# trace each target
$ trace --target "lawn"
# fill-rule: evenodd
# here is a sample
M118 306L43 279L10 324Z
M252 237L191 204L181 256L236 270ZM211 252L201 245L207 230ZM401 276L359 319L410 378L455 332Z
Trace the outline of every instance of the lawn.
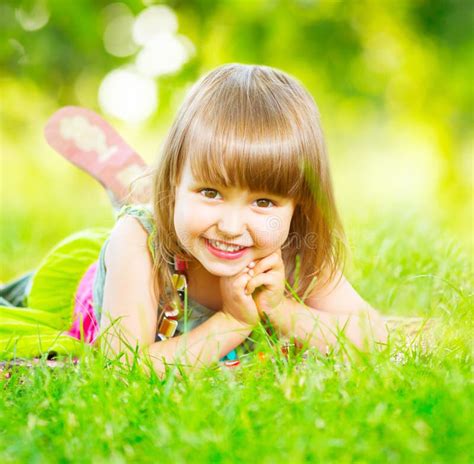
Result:
M50 368L44 362L35 368L14 367L9 378L3 376L0 412L0 461L5 462L187 462L252 462L419 463L473 463L472 315L472 270L469 252L450 235L415 211L388 211L363 221L349 220L349 235L353 256L347 271L349 279L364 298L385 315L436 317L436 328L407 344L402 332L394 332L386 349L367 354L358 353L348 347L323 355L311 350L303 361L297 353L284 358L268 338L260 337L256 351L266 351L265 359L251 352L237 368L215 368L192 373L180 380L171 370L164 379L147 377L139 372L114 368L96 353L87 350L77 364L69 363L65 368Z

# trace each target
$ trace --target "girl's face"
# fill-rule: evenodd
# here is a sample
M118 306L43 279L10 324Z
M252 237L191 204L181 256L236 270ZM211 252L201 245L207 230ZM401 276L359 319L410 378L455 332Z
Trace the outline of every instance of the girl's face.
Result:
M232 276L244 269L251 261L265 257L279 249L287 238L295 205L292 199L259 192L252 192L235 188L229 189L211 185L198 184L193 178L189 164L186 161L180 183L176 190L174 217L175 230L182 247L206 268L209 273L219 276ZM215 240L245 247L242 251L233 252L217 250L208 240Z

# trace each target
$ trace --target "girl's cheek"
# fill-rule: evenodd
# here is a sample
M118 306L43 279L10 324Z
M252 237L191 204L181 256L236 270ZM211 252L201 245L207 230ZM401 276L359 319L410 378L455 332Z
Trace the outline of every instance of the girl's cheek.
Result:
M260 248L276 250L284 243L288 234L289 226L285 217L279 216L268 216L260 223L259 223L255 229L256 246Z

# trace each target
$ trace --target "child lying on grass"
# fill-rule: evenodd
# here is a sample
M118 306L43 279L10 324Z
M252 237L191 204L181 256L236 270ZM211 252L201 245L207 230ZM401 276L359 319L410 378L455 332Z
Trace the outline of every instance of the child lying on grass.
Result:
M310 94L296 79L279 70L264 66L228 64L211 71L196 83L184 101L164 143L151 183L127 196L128 181L147 169L142 159L94 113L70 107L59 111L47 125L46 138L57 150L98 179L110 193L114 205L121 208L113 231L95 229L76 233L56 246L36 271L1 290L2 331L0 349L4 356L35 356L41 350L71 353L78 351L78 339L99 346L108 356L123 353L129 362L136 354L160 375L169 364L181 363L188 368L206 366L220 360L237 365L239 348L263 319L278 336L291 340L299 347L314 347L324 353L337 344L341 335L362 350L385 345L388 333L380 316L354 289L343 275L346 245L343 228L336 208L328 159L316 104Z

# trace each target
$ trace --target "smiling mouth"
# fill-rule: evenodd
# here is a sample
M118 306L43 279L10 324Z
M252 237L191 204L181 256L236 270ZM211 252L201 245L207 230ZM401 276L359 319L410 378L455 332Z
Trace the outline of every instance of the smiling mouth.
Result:
M218 248L212 243L216 243L208 239L204 238L204 241L207 249L211 254L220 259L229 260L234 260L239 259L248 253L251 247L239 247L238 249L234 248L226 247Z
M245 246L235 243L226 242L224 241L211 239L204 237L205 241L209 244L215 248L220 249L224 251L238 251L242 249L249 248L249 246Z

